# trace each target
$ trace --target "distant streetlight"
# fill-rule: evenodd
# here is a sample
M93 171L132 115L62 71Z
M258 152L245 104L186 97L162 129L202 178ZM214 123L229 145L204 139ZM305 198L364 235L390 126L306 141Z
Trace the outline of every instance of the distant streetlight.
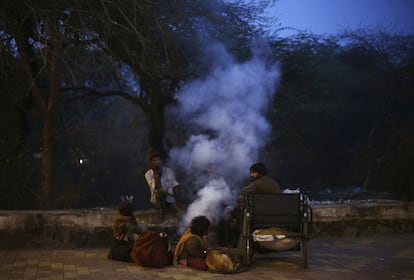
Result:
M79 164L82 165L87 164L88 163L88 159L86 158L80 158L79 160Z

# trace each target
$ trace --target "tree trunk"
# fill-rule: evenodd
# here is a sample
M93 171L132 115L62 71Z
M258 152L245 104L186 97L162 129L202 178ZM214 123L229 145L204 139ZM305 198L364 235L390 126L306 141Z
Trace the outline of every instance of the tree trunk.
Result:
M52 51L51 56L49 76L49 95L43 130L42 172L41 179L42 191L42 195L44 202L44 209L53 209L52 191L53 189L53 159L54 155L53 151L56 131L54 120L56 104L59 93L59 82L60 74L59 67L62 50L62 41L59 37L58 28L58 21L54 19L48 21L50 29L48 33L52 35L51 45Z
M150 112L149 116L150 120L149 145L150 149L155 149L163 155L165 155L164 139L165 125L165 117L164 119L165 114L164 110L166 109L159 103L150 108Z
M53 178L53 161L54 131L53 133L54 128L52 119L50 115L45 117L43 129L43 144L42 148L41 181L42 192L43 208L48 209L52 209L52 200Z
M51 50L46 57L50 57L50 61L44 61L44 68L49 67L49 92L47 97L43 95L39 87L37 78L40 74L41 68L31 62L36 60L26 39L32 36L31 30L32 26L28 25L24 25L22 30L17 30L15 35L17 47L20 55L22 66L27 75L28 83L30 86L30 93L34 96L42 114L44 121L43 127L41 175L41 195L42 199L41 204L44 209L52 209L53 171L53 149L55 138L55 131L54 122L56 102L59 91L59 69L60 59L62 52L62 41L59 35L59 24L57 19L50 18L48 22L48 36L52 39L48 41L48 48L45 48Z
M378 155L376 154L375 145L374 143L376 134L382 117L384 113L381 110L380 113L378 113L373 121L373 124L370 130L367 141L367 146L366 151L367 155L366 160L366 167L365 178L363 183L363 187L365 190L369 190L371 185L372 179L373 174L376 168L376 159ZM383 111L385 112L385 108Z

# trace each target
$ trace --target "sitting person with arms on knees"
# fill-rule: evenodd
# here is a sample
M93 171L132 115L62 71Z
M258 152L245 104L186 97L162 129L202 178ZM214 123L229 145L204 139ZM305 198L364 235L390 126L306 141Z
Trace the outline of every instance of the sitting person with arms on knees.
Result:
M151 151L148 156L149 164L149 168L145 174L145 178L149 188L150 192L150 202L157 208L161 209L164 214L168 210L177 210L175 209L182 206L178 205L179 188L179 184L176 180L174 172L168 167L163 166L161 156L158 152Z
M147 229L146 224L138 223L133 210L133 206L131 202L123 198L122 198L118 205L118 214L115 216L112 229L114 238L118 240L126 240L131 243L135 242L139 235L141 233Z
M208 268L205 259L207 255L207 250L208 248L206 236L208 233L210 222L208 218L204 216L198 216L193 218L191 222L191 226L182 236L176 246L173 260L174 266L183 266L190 267L201 270L207 270Z

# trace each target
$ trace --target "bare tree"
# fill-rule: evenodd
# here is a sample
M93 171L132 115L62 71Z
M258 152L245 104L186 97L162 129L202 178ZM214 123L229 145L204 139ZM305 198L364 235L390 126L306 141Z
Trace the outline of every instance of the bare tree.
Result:
M15 45L16 56L19 60L24 74L23 79L28 86L26 95L31 95L37 104L38 114L41 118L43 123L42 134L41 161L41 193L38 197L43 208L49 209L53 207L53 194L54 146L57 135L56 120L57 106L61 99L61 75L63 66L70 68L74 65L67 65L63 58L66 49L70 46L70 42L78 42L81 36L77 36L79 24L73 23L81 18L78 14L71 12L76 10L73 2L67 1L36 1L26 0L21 1L2 3L3 16L2 27L3 34L8 34L7 40Z
M240 59L249 56L249 48L247 43L258 29L258 25L252 25L250 21L255 15L268 1L251 1L252 5L246 5L246 1L234 1L230 2L218 0L206 1L197 0L163 1L159 0L111 1L49 1L24 0L20 1L5 1L0 4L2 18L1 23L2 37L9 41L9 45L15 46L16 56L21 65L28 94L35 100L42 123L41 182L41 192L39 198L44 209L53 207L54 147L60 132L56 122L60 103L65 95L75 98L83 98L89 94L101 97L112 96L120 96L138 105L149 119L149 146L165 151L165 108L174 103L174 96L185 81L201 75L204 66L198 60L203 48L213 39L223 41ZM133 79L138 86L132 87L124 86Z
M135 74L140 88L133 93L125 94L117 93L138 105L145 113L150 122L149 146L165 152L165 108L174 103L174 96L185 81L196 77L201 74L205 65L201 65L199 59L203 49L215 40L220 40L230 49L241 58L249 55L249 41L260 28L257 20L256 25L252 24L253 19L258 17L260 13L270 1L253 1L248 3L241 1L228 2L219 0L203 1L191 1L187 0L173 1L126 1L118 0L109 2L102 1L95 14L97 24L94 28L105 41L105 52L112 58L129 65Z

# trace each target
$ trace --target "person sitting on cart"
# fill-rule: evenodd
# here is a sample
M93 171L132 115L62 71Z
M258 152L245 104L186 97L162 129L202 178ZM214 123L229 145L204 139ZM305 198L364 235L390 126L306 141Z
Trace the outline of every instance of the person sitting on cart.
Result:
M241 190L240 195L243 196L254 193L280 193L281 190L279 184L273 179L267 175L267 169L264 163L259 162L254 164L250 168L250 177L252 182Z
M252 182L241 190L240 195L237 201L237 204L234 209L226 214L220 225L222 233L221 239L219 243L223 246L227 246L236 247L237 245L240 234L241 221L242 212L246 205L246 196L250 194L257 193L280 193L281 191L279 184L273 179L267 175L267 169L264 163L258 162L251 165L250 170L250 177Z

